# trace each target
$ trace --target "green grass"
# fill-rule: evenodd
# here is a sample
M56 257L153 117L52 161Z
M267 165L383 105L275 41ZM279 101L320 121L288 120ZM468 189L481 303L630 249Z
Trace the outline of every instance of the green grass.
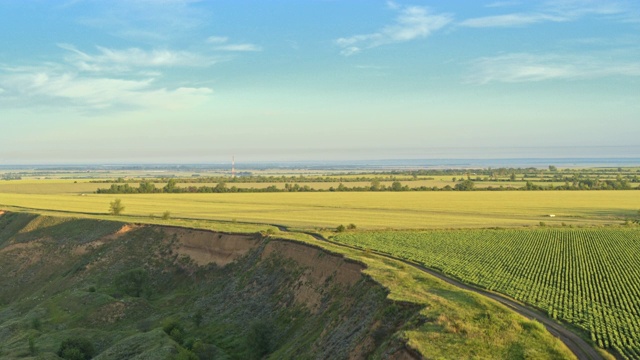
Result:
M640 277L640 228L599 229L487 230L396 232L372 232L340 234L334 240L368 249L381 251L435 268L469 283L502 293L543 310L551 317L570 323L583 330L594 343L605 349L613 349L631 359L640 358L640 292L638 285Z
M550 225L589 225L621 223L625 218L635 218L640 201L640 191L574 191L446 192L288 193L213 194L157 194L111 195L28 194L0 193L0 209L10 207L103 215L107 213L111 200L121 198L125 208L124 214L138 217L159 216L167 210L176 218L233 221L257 223L271 223L310 228L325 227L334 228L338 225L353 223L362 229L474 228L536 226L542 221ZM547 216L554 213L553 219Z

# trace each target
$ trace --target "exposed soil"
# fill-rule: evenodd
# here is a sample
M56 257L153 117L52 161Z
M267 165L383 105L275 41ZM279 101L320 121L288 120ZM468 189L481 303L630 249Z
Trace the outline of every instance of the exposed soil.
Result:
M118 231L114 233L88 243L77 245L73 250L74 255L83 255L91 251L91 250L101 246L108 242L119 239L124 235L132 231L141 227L141 225L135 225L127 224L122 226Z
M140 225L136 225L126 224L122 226L122 228L112 235L108 235L105 239L114 239L118 238L127 233L140 227L142 226Z
M268 243L262 254L263 259L275 252L282 256L295 260L299 265L309 268L308 276L315 282L322 283L326 281L330 278L339 284L346 286L352 286L361 279L364 266L346 260L341 256L330 254L323 250L306 245L289 241L273 240Z
M11 252L9 251L28 249L32 249L36 247L40 247L41 245L40 243L36 242L30 242L28 243L15 243L7 246L1 249L0 248L0 253Z
M262 260L274 254L294 261L300 266L305 269L294 289L295 302L304 305L313 313L317 313L321 304L324 285L328 282L346 288L355 284L362 279L362 272L364 266L347 261L341 256L329 254L325 251L309 246L289 241L272 240L265 247L261 255Z
M256 248L260 241L256 236L250 235L244 235L217 233L199 230L174 228L164 228L163 230L168 238L175 237L178 242L178 246L175 251L179 254L188 256L198 265L202 266L214 263L219 266L224 266L245 255L252 249Z

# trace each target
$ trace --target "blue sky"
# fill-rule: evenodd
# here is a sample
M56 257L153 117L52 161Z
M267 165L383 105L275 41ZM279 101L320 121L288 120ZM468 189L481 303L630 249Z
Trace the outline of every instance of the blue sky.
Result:
M122 0L0 1L0 163L67 163L176 162L195 163L227 161L232 154L244 161L340 160L448 157L624 156L638 157L640 126L640 5L636 0L470 1L281 0L267 1Z

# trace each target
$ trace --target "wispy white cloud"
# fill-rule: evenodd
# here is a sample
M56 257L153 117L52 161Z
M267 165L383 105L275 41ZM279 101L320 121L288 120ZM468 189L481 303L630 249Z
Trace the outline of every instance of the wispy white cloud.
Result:
M459 25L466 27L482 28L491 27L517 27L535 24L545 22L565 22L574 21L586 16L606 16L619 15L624 13L628 10L628 6L620 2L616 1L607 2L603 1L587 0L555 0L553 1L546 1L530 12L522 12L494 15L472 18L461 21ZM502 3L498 2L489 7L502 7L494 5Z
M535 13L513 13L503 15L489 16L469 19L459 22L461 26L478 28L489 27L514 27L528 25L545 21L551 21L556 22L567 21L566 17Z
M32 106L37 103L48 104L52 103L63 107L74 106L80 110L86 111L107 109L117 111L124 109L166 109L175 110L192 106L208 98L212 93L211 88L199 87L180 87L170 88L157 86L153 77L139 80L104 77L85 77L73 72L63 71L55 67L36 69L29 67L22 68L0 69L0 86L6 90L6 95L12 98L18 98L26 106Z
M391 9L396 10L400 9L402 7L399 4L394 1L387 1L387 7Z
M242 43L238 44L228 43L229 39L228 37L220 36L211 36L205 41L208 43L217 45L212 50L222 51L237 52L253 52L262 51L262 47L254 44L248 43Z
M83 71L127 71L136 68L173 67L180 66L184 67L203 66L209 66L214 64L217 60L212 57L185 51L177 51L165 49L157 49L146 51L138 48L118 49L113 49L97 46L98 54L91 54L78 50L75 46L68 44L58 44L59 47L68 51L69 53L66 57L66 61Z
M543 6L544 9L552 13L572 19L576 19L584 16L593 15L611 15L623 13L628 9L627 3L620 1L585 0L555 0L553 1L546 1Z
M229 45L218 46L213 49L221 51L242 52L253 52L262 51L262 48L260 46L253 44L227 44Z
M210 43L216 44L225 43L228 41L228 37L220 36L211 36L207 38L207 42Z
M374 33L358 35L340 38L335 41L338 46L342 48L341 53L346 56L353 55L365 49L373 48L387 44L405 42L429 36L435 31L441 29L452 21L452 17L447 14L432 14L426 7L413 6L403 7L393 2L389 2L388 5L392 10L399 12L394 24L386 26Z
M640 61L611 61L596 57L558 54L544 54L514 53L491 57L486 57L475 60L471 65L472 75L468 79L471 83L482 84L497 82L509 83L536 82L550 80L574 80L599 78L613 76L640 76Z

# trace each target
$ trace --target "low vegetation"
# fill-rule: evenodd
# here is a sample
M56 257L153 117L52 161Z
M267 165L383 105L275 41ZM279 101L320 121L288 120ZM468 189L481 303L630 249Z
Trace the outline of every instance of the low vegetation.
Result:
M125 208L123 204L122 203L121 199L116 199L110 203L109 209L109 213L116 216L121 215Z

